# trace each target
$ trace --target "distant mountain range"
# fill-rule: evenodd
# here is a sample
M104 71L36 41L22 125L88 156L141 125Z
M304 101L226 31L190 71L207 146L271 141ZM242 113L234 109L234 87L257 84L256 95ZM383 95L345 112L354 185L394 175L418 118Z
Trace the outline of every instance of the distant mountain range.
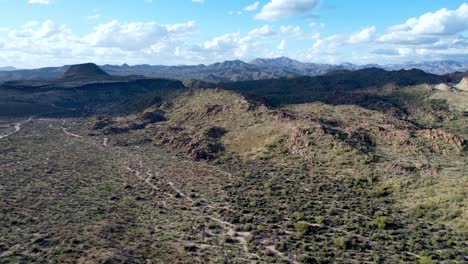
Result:
M102 70L112 75L140 75L148 77L177 79L184 80L196 79L211 82L227 82L272 79L286 77L309 76L315 76L342 70L358 70L368 68L379 68L387 70L414 69L419 69L426 72L440 75L457 72L464 72L468 71L468 63L452 61L441 61L417 63L378 65L377 64L357 65L349 63L345 63L337 65L329 64L303 63L286 57L269 59L259 58L248 63L238 60L221 62L208 65L173 66L153 65L140 65L130 66L126 64L120 65L101 65ZM15 70L11 67L0 68L0 82L15 80L49 80L59 78L70 66L63 66L61 67L53 67L28 70Z
M5 67L0 67L0 71L12 71L17 70L15 67L7 66Z

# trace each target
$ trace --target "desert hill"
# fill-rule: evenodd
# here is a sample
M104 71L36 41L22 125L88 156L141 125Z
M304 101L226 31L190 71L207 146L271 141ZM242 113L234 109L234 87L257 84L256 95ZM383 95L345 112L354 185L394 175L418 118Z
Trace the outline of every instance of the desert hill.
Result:
M60 78L60 79L65 80L88 79L98 79L110 77L111 76L96 65L97 64L91 63L87 63L85 64L73 65L66 70Z
M141 107L151 103L152 98L164 97L185 88L182 82L174 80L162 79L156 79L134 76L112 76L106 73L94 64L71 65L60 79L49 81L44 80L10 81L0 85L0 116L9 116L50 115L88 115L104 109L118 102L125 102L141 96L146 96L147 100ZM114 109L112 114L116 115L121 113ZM121 111L129 111L130 107Z
M302 256L300 262L310 259L326 259L329 253L336 259L346 259L351 252L360 259L370 259L373 251L382 243L391 248L401 248L395 251L381 251L380 257L390 262L403 259L410 261L409 255L395 253L405 251L420 255L431 252L434 259L444 260L443 253L436 254L428 239L435 235L440 242L443 231L454 230L453 237L466 228L464 186L460 182L467 172L465 167L467 146L466 128L458 128L464 135L445 129L447 122L466 122L466 117L455 108L450 111L453 101L444 101L450 108L436 108L433 96L446 95L441 91L433 91L430 85L400 86L389 84L379 88L354 88L349 92L366 93L375 90L394 100L393 111L383 111L387 101L364 103L360 106L350 101L339 103L312 102L289 104L273 107L234 91L219 89L194 89L184 92L165 102L159 102L144 110L121 118L102 116L87 121L87 128L94 133L111 138L116 146L126 146L147 140L155 145L168 147L190 160L204 162L224 168L233 173L236 180L225 185L228 197L224 198L230 209L219 211L223 218L235 223L241 232L251 232L251 250L259 252L270 244L285 254ZM327 241L332 241L351 226L354 230L345 236L346 251L338 252ZM198 183L205 193L215 192L196 178L183 178L185 191L190 192ZM452 247L442 242L437 245L438 252L453 252L449 259L458 257ZM435 118L438 123L415 123L418 117ZM408 239L423 245L420 250L407 243ZM291 230L298 233L289 235L281 230ZM303 231L298 223L306 223ZM372 236L372 245L366 242ZM449 226L443 228L432 223ZM391 234L392 240L384 239ZM254 81L250 89L257 86Z
M467 185L468 93L456 87L453 77L429 74L419 70L388 71L372 68L355 71L341 70L317 77L298 77L216 84L198 80L179 81L131 76L107 76L92 65L71 67L71 79L7 82L0 86L0 181L2 188L0 206L6 214L0 230L0 258L6 262L46 262L55 259L65 262L144 262L149 259L171 262L222 262L229 258L240 263L315 263L346 262L354 259L368 263L463 262L467 229ZM232 62L231 67L242 66L242 62Z

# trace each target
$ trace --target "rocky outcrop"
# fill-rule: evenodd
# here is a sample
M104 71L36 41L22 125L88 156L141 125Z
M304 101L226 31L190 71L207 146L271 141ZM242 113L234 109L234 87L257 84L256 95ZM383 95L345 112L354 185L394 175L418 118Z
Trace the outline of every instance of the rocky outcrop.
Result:
M437 90L448 92L450 92L454 89L452 87L444 83L442 83L440 84L434 85L433 88Z
M430 140L434 141L437 140L441 140L446 143L448 144L452 144L458 147L458 148L462 148L466 145L464 139L454 134L438 129L425 129L423 130L419 130L418 133L423 136Z
M468 77L464 77L460 82L457 86L456 84L456 88L463 91L468 91Z
M218 127L212 127L201 133L197 134L188 132L186 128L169 126L157 131L155 139L160 143L169 145L175 149L187 153L189 159L194 161L207 160L212 160L220 156L224 151L224 146L220 140L227 132L226 128Z

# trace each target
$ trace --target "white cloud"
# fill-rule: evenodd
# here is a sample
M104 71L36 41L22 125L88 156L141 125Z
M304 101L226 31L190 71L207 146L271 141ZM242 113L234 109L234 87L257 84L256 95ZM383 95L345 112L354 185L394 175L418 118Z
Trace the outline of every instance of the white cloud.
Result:
M116 20L115 20L108 23L99 25L95 29L95 31L84 38L86 42L95 47L119 48L123 50L133 51L148 48L157 43L163 41L167 41L192 32L196 29L196 25L194 21L190 21L182 24L164 25L160 25L153 22L140 22L123 24Z
M47 20L41 23L35 21L31 21L22 26L20 30L12 30L8 33L10 37L16 39L30 39L45 40L57 37L58 36L71 35L70 30L64 25L60 25L50 20Z
M308 24L310 25L309 26L313 28L324 28L325 26L325 24L324 23L312 22Z
M416 45L428 43L435 43L442 37L452 36L468 30L468 4L464 3L456 10L441 9L434 13L427 13L417 18L410 18L403 24L393 26L387 29L385 34L380 37L379 41L388 43L403 44L414 44Z
M280 32L284 34L294 34L299 35L303 34L303 32L300 26L293 26L289 25L287 26L281 26L280 28Z
M258 9L260 3L258 2L260 1L256 1L256 2L252 4L245 7L244 8L243 10L246 11L251 12L249 11L254 11Z
M211 50L227 50L238 47L245 43L246 43L245 39L241 38L240 33L231 33L215 37L212 39L204 42L202 46L204 49Z
M286 43L284 39L282 40L281 41L277 48L279 50L284 50L285 48Z
M265 25L262 27L254 29L249 32L248 36L256 38L263 38L272 36L276 34L276 31L272 30L274 29L268 25Z
M45 5L50 4L50 1L48 0L29 0L28 3L31 4L40 4Z
M192 0L192 2L197 3L204 3L204 0Z
M270 2L263 6L260 12L254 17L259 20L264 20L273 21L289 17L297 14L301 14L309 12L317 7L318 1L316 0L271 0Z
M42 22L33 21L14 29L8 29L4 37L0 38L0 42L5 44L1 47L0 60L12 64L22 67L30 67L60 65L90 61L98 63L115 63L120 64L125 62L138 64L151 62L170 63L186 62L194 58L189 52L191 45L190 43L197 31L196 23L192 21L178 24L162 25L151 22L122 23L118 21L114 21L96 26L93 32L81 36L73 33L71 29L66 26L49 20Z
M240 59L245 61L259 57L277 57L281 55L281 50L272 48L270 40L266 41L261 41L256 37L263 38L273 34L271 29L268 25L260 28L252 30L249 34L242 36L239 32L226 34L212 38L211 40L206 41L201 45L195 46L192 50L192 55L196 56L199 59L206 61L221 61L235 59Z
M363 29L360 31L349 35L347 39L345 39L345 43L348 44L356 44L360 43L367 42L371 41L373 37L376 30L376 29L373 25L372 27L368 27Z
M324 38L318 38L313 46L316 50L324 50L331 51L341 46L357 44L369 42L373 39L376 29L374 26L372 26L363 29L357 32L344 34L337 34Z
M243 33L237 32L218 35L198 42L199 29L194 21L174 24L159 24L152 21L127 23L116 20L100 24L86 34L76 34L67 26L50 20L42 21L32 21L15 28L0 28L0 61L20 67L30 67L50 65L59 65L90 61L102 64L111 63L120 64L125 62L131 64L186 64L207 63L235 59L248 60L257 57L274 57L287 55L300 60L334 63L349 61L356 63L389 63L413 60L451 59L455 58L468 59L467 15L468 4L464 4L453 10L442 9L433 13L428 13L387 29L379 34L373 25L357 31L331 35L324 35L318 32L324 25L317 22L302 28L295 25L265 25ZM273 20L301 13L295 4L302 1L293 0L285 1L270 0L262 9L259 14L270 14L269 18ZM285 8L279 13L271 11L280 5ZM316 1L308 0L309 5L316 6ZM93 10L90 15L99 14L98 10ZM299 48L308 44L310 48ZM233 15L241 11L231 11Z

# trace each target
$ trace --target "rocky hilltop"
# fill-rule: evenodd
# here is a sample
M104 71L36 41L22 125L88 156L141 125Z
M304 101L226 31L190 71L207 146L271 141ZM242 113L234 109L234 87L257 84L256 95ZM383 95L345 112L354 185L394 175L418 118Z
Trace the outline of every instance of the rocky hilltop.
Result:
M466 91L468 91L468 77L464 77L456 87L461 90Z
M88 63L84 64L74 65L70 67L61 75L59 79L64 80L71 80L92 79L96 79L109 78L110 76L109 74L104 71L94 63Z

